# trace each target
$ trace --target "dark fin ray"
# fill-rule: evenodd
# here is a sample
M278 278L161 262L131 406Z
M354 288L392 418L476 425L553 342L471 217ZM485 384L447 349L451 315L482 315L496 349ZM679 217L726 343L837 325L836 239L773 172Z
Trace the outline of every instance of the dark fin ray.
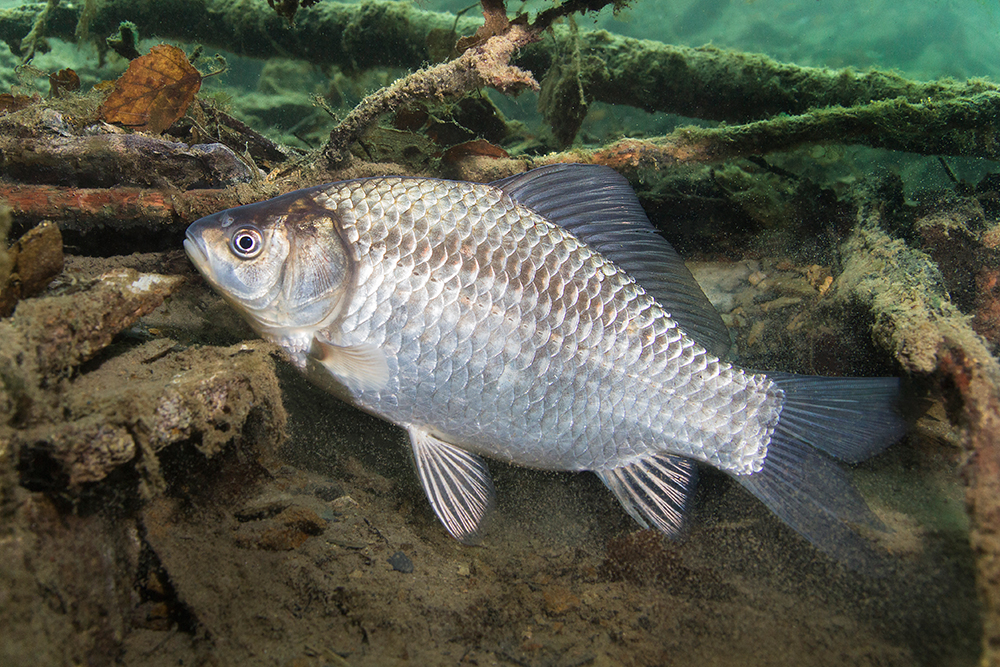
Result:
M428 499L438 518L451 535L465 544L474 544L479 541L482 522L495 505L495 490L486 464L480 457L440 440L421 430L412 427L408 428L419 477Z
M729 330L671 244L661 237L649 221L628 181L612 169L598 165L558 164L539 168L492 183L521 204L561 226L623 269L657 300L685 332L714 355L724 357L731 345Z
M785 437L798 440L817 448L840 460L852 463L862 461L881 452L901 437L906 432L906 425L897 411L899 396L899 379L891 377L865 378L804 376L781 373L767 373L768 377L786 392L777 431Z
M659 455L608 471L596 471L597 475L614 494L628 513L645 529L651 524L669 536L676 536L681 530L686 511L697 477L697 467L690 459L667 455Z

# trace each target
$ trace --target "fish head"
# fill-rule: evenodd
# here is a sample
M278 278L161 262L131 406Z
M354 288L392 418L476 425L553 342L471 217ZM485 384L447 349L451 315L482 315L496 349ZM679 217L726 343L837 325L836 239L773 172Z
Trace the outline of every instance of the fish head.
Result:
M282 344L293 338L309 339L313 330L331 321L342 307L352 276L352 261L340 234L336 214L320 205L313 198L318 188L309 188L258 203L225 210L197 220L188 227L184 244L188 257L208 282L248 320L253 328L266 338Z

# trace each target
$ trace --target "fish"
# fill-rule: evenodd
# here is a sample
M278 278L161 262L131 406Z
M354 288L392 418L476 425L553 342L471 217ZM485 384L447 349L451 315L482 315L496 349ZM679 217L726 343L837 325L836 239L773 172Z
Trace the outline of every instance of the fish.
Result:
M649 221L628 181L615 171L598 165L562 164L540 167L489 184L408 176L363 178L309 187L262 202L228 209L197 220L188 227L183 247L202 276L262 337L280 346L301 373L336 396L407 431L418 476L432 509L449 534L465 543L476 544L497 497L485 458L538 469L595 473L638 524L676 537L681 532L701 465L721 470L758 498L778 517L822 551L849 565L862 566L878 554L863 529L885 529L853 485L845 466L881 453L907 429L898 409L900 382L896 377L824 377L746 370L726 360L731 334L676 251Z

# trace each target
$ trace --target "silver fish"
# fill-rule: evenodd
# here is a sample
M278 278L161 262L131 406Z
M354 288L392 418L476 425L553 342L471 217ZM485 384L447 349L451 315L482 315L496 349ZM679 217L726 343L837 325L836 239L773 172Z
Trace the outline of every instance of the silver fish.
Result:
M474 542L495 497L484 456L539 469L594 472L640 525L678 533L700 462L728 473L819 548L851 564L869 559L868 545L850 525L881 526L833 458L855 463L879 452L900 436L905 429L894 408L898 392L897 378L825 378L747 371L721 360L730 344L725 326L673 248L654 231L627 181L609 168L582 165L552 165L489 184L403 177L361 179L316 186L202 218L188 227L185 250L201 273L265 338L282 346L298 369L340 397L408 430L419 477L434 511L449 533L463 542Z

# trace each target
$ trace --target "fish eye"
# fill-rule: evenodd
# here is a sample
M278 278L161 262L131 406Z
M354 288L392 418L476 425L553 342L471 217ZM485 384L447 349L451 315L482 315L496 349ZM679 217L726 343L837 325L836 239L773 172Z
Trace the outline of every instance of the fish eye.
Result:
M259 255L263 247L262 238L260 231L253 227L245 227L238 230L233 234L230 244L232 252L243 259L251 259Z

